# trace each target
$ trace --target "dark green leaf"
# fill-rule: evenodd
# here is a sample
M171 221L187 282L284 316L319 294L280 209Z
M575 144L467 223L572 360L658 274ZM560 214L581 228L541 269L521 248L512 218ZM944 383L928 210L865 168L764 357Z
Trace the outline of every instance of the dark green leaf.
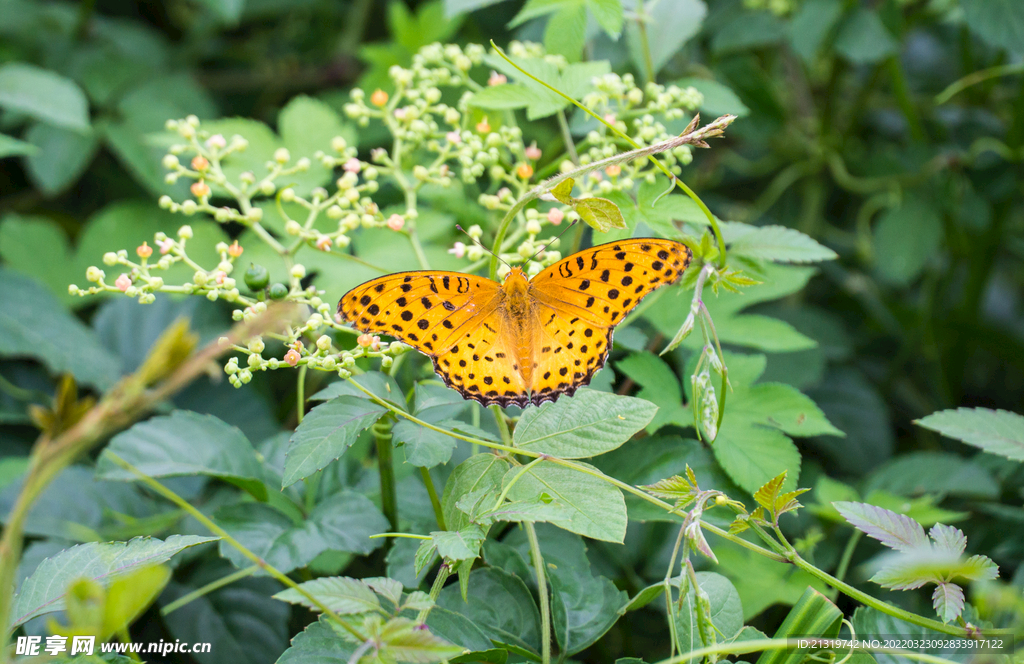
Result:
M896 53L898 44L886 27L877 13L864 7L858 7L842 21L834 46L835 51L855 64L876 63Z
M731 582L725 576L712 572L698 572L696 576L698 585L708 595L711 622L721 633L717 640L728 640L739 632L743 625L743 608L738 592ZM681 650L687 652L713 644L704 642L698 624L697 613L699 609L695 600L695 589L690 585L676 619L676 630Z
M1014 0L961 0L960 4L964 19L970 28L992 46L1005 49L1018 54L1024 51L1024 7Z
M0 107L23 113L47 123L73 130L83 131L88 129L90 123L87 99L81 89L72 81L54 72L26 63L10 62L0 67Z
M955 410L940 411L916 421L917 424L991 453L1000 455L1013 460L1024 461L1024 416L1007 411L982 408L960 408Z
M538 653L540 649L540 614L533 597L526 585L519 578L495 568L475 569L470 576L468 599L464 602L457 586L451 585L443 590L438 599L438 606L465 617L471 621L489 638L500 643L507 643L532 653Z
M31 127L26 134L25 138L39 149L25 158L28 173L36 187L49 196L55 196L77 181L93 159L99 147L97 137L91 132L74 131L61 127L40 123Z
M305 416L293 435L290 442L283 481L284 488L320 470L339 457L354 444L359 434L374 423L387 411L377 403L351 396L342 396L314 408Z

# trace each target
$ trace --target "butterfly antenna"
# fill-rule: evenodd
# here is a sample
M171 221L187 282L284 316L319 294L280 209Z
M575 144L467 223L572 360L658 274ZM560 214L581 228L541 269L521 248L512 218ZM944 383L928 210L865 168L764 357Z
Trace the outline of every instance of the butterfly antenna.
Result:
M460 225L456 224L456 228L467 236L471 241L482 249L487 253L493 256L510 268L512 267L503 259L485 246L477 239L471 235L464 229Z
M554 238L552 239L534 254L530 259L532 261L539 255L547 250L554 242L558 240L571 228L576 224L578 220L574 220Z

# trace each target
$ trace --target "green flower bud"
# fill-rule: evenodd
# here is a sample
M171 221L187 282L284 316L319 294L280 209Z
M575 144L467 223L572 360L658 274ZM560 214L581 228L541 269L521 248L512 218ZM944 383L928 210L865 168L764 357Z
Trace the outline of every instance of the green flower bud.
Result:
M281 300L287 297L289 291L287 286L281 283L276 283L271 286L268 292L269 297L274 300Z
M254 292L262 290L268 286L270 277L268 270L263 266L252 263L244 275L244 282L249 289Z

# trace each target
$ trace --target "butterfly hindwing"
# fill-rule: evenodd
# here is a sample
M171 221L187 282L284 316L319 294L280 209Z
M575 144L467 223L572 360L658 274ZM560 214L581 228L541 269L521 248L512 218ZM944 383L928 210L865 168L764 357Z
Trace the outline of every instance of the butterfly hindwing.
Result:
M446 352L434 358L434 368L448 386L459 391L465 398L477 400L484 405L495 403L505 406L513 404L524 406L528 403L527 387L522 378L514 349L510 345L504 322L498 313L483 318L475 329L467 329Z
M593 376L604 364L611 346L612 328L604 328L578 316L569 316L541 304L538 308L539 323L534 345L534 356L537 361L532 377L532 401L536 404L555 399L562 394L572 395L578 388L589 384Z
M426 354L435 356L446 351L464 333L478 324L478 319L493 310L494 300L500 287L494 282L477 276L451 272L425 271L399 273L369 281L347 292L338 303L338 314L359 330L374 334L383 334L397 338Z
M607 328L615 326L648 294L659 287L677 282L692 259L692 251L682 243L664 239L640 238L601 245L574 254L545 269L531 281L531 291L540 302L556 309L572 318L576 317Z

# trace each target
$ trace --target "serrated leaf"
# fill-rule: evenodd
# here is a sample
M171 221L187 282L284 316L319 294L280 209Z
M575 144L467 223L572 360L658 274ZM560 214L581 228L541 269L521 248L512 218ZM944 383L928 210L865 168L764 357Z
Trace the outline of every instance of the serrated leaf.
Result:
M613 229L625 229L627 226L621 212L616 204L605 198L594 197L576 200L575 210L584 222L598 232L605 233Z
M469 100L470 106L490 110L507 110L524 108L529 105L531 92L524 86L517 83L508 83L500 85L488 86L474 93Z
M654 484L646 485L641 487L650 494L663 499L675 501L677 507L685 505L696 497L696 486L686 479L677 475L669 478L660 480Z
M396 606L402 605L402 599L403 587L401 582L395 579L384 577L369 577L361 579L377 593L390 601Z
M437 636L424 626L410 619L398 617L388 621L379 632L376 640L380 645L377 655L378 660L384 662L409 662L415 664L430 664L451 658L464 653L464 648L452 644L446 640Z
M478 454L471 457L457 466L448 477L441 500L445 523L448 529L458 530L470 524L468 515L460 509L458 504L463 497L475 492L500 491L502 479L509 468L508 462L494 455L486 454Z
M775 507L775 501L786 479L787 471L784 471L760 487L754 494L754 499L768 511L773 511Z
M368 584L361 580L347 577L323 577L299 584L300 588L312 595L329 609L341 615L359 614L369 612L377 612L384 613L377 596ZM313 611L321 611L319 607L294 588L289 588L274 595L276 599L293 604L303 605Z
M314 408L305 416L291 437L282 485L287 487L323 468L341 456L356 440L359 434L374 423L387 411L383 406L371 401L350 396L342 396Z
M966 548L967 539L964 533L960 530L954 527L942 524L936 524L930 529L929 534L938 549L949 553L958 556L962 555Z
M1024 416L1003 410L994 410L982 408L960 408L955 410L940 411L915 421L918 425L938 432L948 437L957 439L993 454L997 454L1013 460L1024 461Z
M126 542L92 542L71 547L43 561L21 585L13 601L9 628L15 627L34 617L47 613L64 610L65 605L65 595L70 582L80 578L88 578L103 583L142 567L165 562L182 550L201 544L214 541L219 538L185 535L173 535L164 540L142 537Z
M524 411L514 431L513 439L515 446L535 452L568 459L593 457L617 448L651 421L658 409L655 405L641 399L616 395L589 389L581 389L573 397L565 397Z
M863 503L838 501L832 504L846 520L857 529L887 546L898 551L908 551L930 546L921 524L909 517L883 508Z
M471 524L457 531L437 531L431 533L431 538L438 553L444 558L457 561L474 559L479 556L480 550L486 531L479 526Z
M564 204L570 205L574 199L571 194L575 183L574 179L570 178L566 178L560 182L554 187L549 190L549 192L555 199Z
M53 125L77 131L87 130L90 124L88 102L85 95L76 83L52 71L22 62L9 62L0 67L0 107L25 114Z
M170 416L156 417L137 424L112 438L106 449L130 463L146 475L153 477L172 477L194 475L204 475L225 480L246 490L259 500L267 500L267 487L261 480L264 474L254 448L241 431L215 417L188 411L175 411ZM133 481L138 478L130 471L120 468L104 455L100 457L96 472L101 478L128 481Z
M730 247L730 253L761 260L789 263L809 263L835 259L839 256L832 250L820 244L809 236L794 229L776 225L758 227L755 231L746 234L734 241Z
M938 583L933 593L932 599L933 607L942 621L947 623L959 617L963 610L965 598L962 588L954 583L948 582Z

